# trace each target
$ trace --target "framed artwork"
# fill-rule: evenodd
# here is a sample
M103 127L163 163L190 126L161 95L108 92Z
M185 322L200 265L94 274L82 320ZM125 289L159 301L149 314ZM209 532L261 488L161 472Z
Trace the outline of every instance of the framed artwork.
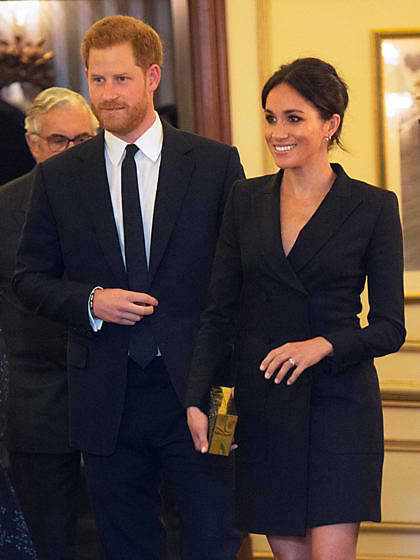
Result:
M407 301L420 302L420 29L412 30L379 30L374 32L378 92L380 176L381 185L394 191L399 199L403 229L405 262L404 281Z

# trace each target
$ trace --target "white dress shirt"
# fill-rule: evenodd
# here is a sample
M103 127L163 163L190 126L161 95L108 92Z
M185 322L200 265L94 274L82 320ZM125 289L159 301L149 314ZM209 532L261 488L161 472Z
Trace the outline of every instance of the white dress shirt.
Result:
M142 216L147 264L149 265L154 206L156 196L160 165L163 140L163 130L161 122L156 112L156 117L152 126L142 135L134 143L139 149L135 156L137 171L138 185ZM105 159L107 176L115 221L123 260L125 264L124 234L121 185L121 169L127 143L105 130L104 138L105 142ZM103 323L101 319L93 318L89 310L90 321L94 331L99 330Z
M153 125L141 136L134 143L139 149L135 156L140 200L144 233L146 258L149 265L154 206L157 189L163 139L163 131L161 122L157 114ZM114 215L122 254L125 264L123 217L121 187L121 169L125 154L126 142L118 138L109 132L105 130L105 154L106 168Z

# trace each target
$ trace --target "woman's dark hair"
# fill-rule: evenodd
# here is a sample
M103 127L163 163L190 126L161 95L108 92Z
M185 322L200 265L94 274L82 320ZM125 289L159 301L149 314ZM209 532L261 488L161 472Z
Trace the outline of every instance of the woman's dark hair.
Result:
M328 143L329 148L335 143L342 148L340 137L345 110L348 104L348 96L346 83L338 75L333 66L317 58L308 57L295 60L291 64L283 65L269 78L262 89L262 105L265 110L268 93L280 83L287 83L318 109L320 116L323 120L328 120L335 114L340 115L341 120L337 130Z

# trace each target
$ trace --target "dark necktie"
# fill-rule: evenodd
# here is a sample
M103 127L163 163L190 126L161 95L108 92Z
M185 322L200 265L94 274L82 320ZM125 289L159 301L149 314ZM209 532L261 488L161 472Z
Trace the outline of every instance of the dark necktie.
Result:
M122 205L123 209L125 256L129 290L139 292L148 293L149 285L147 262L146 258L142 217L139 195L136 164L134 158L138 148L135 144L128 144L126 148L126 154L122 165L121 174ZM131 331L129 345L129 356L143 368L149 364L158 351L153 335L150 317L145 316L135 325L130 327Z

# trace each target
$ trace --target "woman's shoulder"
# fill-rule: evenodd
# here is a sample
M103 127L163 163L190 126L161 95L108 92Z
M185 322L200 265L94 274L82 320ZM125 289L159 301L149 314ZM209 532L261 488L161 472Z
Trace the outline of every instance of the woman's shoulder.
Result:
M387 202L396 201L398 196L391 190L383 187L379 187L362 180L348 176L342 167L337 164L333 164L332 166L336 174L343 181L347 183L351 195L357 195L368 202L375 203L381 205Z
M250 193L257 192L263 190L268 187L272 186L278 179L278 173L274 174L271 174L249 178L240 179L235 182L234 185L235 190L240 193Z

